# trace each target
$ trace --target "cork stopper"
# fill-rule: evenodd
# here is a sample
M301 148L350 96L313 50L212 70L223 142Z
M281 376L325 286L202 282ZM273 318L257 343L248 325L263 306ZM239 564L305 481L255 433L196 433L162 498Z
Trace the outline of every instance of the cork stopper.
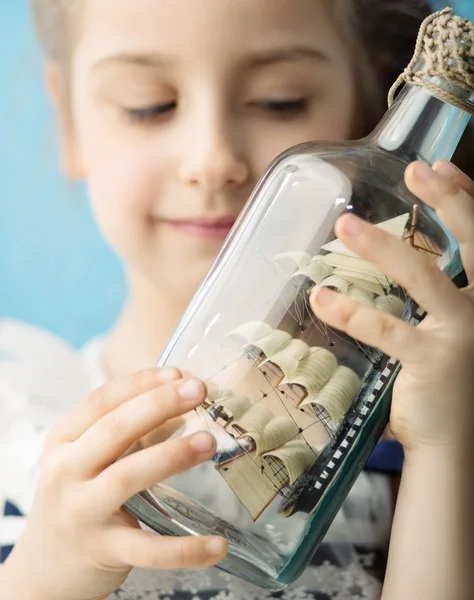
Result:
M450 7L429 16L423 23L420 30L413 59L395 83L390 91L388 99L389 107L393 102L397 91L403 83L424 87L435 96L474 115L474 24L468 20L454 15Z

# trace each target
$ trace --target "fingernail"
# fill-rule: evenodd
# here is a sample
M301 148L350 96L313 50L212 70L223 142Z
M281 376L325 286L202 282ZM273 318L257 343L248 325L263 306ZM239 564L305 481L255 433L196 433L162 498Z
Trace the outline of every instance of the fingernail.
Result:
M425 181L431 179L435 176L435 172L430 166L425 163L418 161L415 167L415 174L418 179Z
M435 166L436 172L442 176L447 178L452 179L458 176L460 172L458 168L454 165L448 161L439 161Z
M206 551L208 555L214 556L218 556L224 553L226 544L224 540L220 538L213 538L207 542L206 547Z
M214 448L216 443L214 438L211 434L204 432L200 432L192 437L190 440L190 444L193 450L197 452L204 453L210 452Z
M360 235L363 231L364 227L364 221L358 217L353 214L345 214L341 219L341 225L342 231L346 234L350 236L356 236Z
M158 369L158 376L160 380L161 381L165 382L169 382L177 379L180 377L180 373L177 368L171 367L164 367Z
M196 400L204 396L205 392L205 389L203 384L200 380L193 378L182 385L179 389L179 394L181 398L185 400L190 401Z
M336 292L323 287L315 287L311 295L311 300L315 303L325 306L331 305L336 299Z

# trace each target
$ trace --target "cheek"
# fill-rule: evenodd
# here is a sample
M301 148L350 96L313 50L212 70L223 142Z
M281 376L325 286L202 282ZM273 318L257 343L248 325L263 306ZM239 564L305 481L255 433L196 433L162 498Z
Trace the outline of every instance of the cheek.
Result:
M248 139L252 139L253 157L253 164L256 165L255 171L260 177L271 162L281 153L296 145L307 142L341 141L351 139L355 117L355 96L351 86L347 84L338 87L324 97L314 103L304 117L282 123L277 127L273 124L250 128L247 132Z
M166 166L164 157L157 156L157 149L148 141L138 140L135 133L130 133L129 127L124 127L117 123L108 123L106 119L98 120L90 118L79 121L78 137L84 166L84 173L88 188L91 205L101 231L115 250L125 257L129 257L145 243L151 227L150 217L161 194Z
M308 142L340 141L350 139L352 128L352 110L345 110L335 114L333 109L325 111L321 110L316 114L298 123L293 123L286 128L280 128L277 134L274 130L271 135L257 135L258 131L254 128L251 134L255 136L253 143L253 163L255 167L255 173L259 177L263 174L270 163L279 155L294 146Z

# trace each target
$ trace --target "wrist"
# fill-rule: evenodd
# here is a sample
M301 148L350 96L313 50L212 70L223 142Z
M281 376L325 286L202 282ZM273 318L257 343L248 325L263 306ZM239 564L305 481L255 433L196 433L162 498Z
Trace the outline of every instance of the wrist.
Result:
M28 577L23 574L23 577L18 577L13 568L6 563L0 567L0 587L2 600L52 600L42 594L31 582Z
M41 582L37 581L30 571L30 561L19 554L19 544L17 544L3 566L0 567L0 587L2 600L65 600L62 598L57 598L49 591L45 589Z
M422 463L424 462L428 464L432 462L439 465L456 463L457 464L472 463L474 456L474 445L466 441L457 441L452 443L428 444L419 445L411 448L404 447L405 464Z

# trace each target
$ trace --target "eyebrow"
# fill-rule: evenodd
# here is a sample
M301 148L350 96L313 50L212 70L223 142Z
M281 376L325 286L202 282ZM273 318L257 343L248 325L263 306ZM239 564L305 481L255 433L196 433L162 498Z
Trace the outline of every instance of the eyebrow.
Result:
M107 56L99 60L93 65L93 69L99 69L111 65L133 65L151 68L161 68L170 66L173 62L171 58L165 55L152 53L118 53L113 55Z
M302 60L306 59L326 63L331 62L329 55L322 50L308 46L296 46L292 47L279 48L267 51L254 53L244 59L245 66L252 68L257 68L283 62Z
M316 48L300 46L286 48L274 49L267 51L253 53L245 57L243 61L243 66L250 69L262 67L283 62L297 61L306 59L316 61L323 63L331 63L330 57L322 50ZM163 54L153 53L118 53L101 59L94 64L94 69L110 65L133 65L150 68L163 68L171 66L174 62L171 57Z

